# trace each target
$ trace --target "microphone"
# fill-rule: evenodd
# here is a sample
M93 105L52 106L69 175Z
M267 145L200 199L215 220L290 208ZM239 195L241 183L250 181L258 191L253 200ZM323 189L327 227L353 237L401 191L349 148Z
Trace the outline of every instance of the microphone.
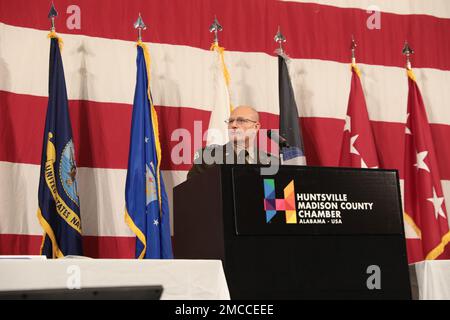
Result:
M278 133L276 130L270 130L270 128L267 132L267 136L271 139L278 143L281 148L289 148L290 146L286 138L285 138L279 134Z

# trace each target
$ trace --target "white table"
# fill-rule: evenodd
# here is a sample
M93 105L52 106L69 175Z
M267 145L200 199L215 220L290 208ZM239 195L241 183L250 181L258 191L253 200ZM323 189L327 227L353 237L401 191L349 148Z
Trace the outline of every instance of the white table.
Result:
M172 300L202 300L215 299L219 300L230 299L229 293L221 261L217 260L134 260L112 259L69 259L47 260L0 260L0 291L13 291L29 289L42 289L65 288L80 282L82 288L93 287L108 287L127 286L162 285L164 290L161 299Z
M416 291L414 298L422 300L450 300L450 260L429 260L410 265L410 274L413 296Z

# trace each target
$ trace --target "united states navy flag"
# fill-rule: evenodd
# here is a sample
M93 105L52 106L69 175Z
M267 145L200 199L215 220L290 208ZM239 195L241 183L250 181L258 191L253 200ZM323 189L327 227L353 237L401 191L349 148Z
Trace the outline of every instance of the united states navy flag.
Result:
M38 212L38 219L44 231L41 253L49 258L59 258L68 255L82 255L81 219L80 215L76 176L77 173L72 136L72 130L69 116L67 95L63 68L59 44L60 39L53 33L49 35L51 39L49 71L49 95L44 134L41 165L38 198L39 205Z
M161 156L161 149L159 140L157 115L152 102L149 83L149 57L146 45L139 41L137 47L137 76L133 108L128 166L125 194L126 205L125 220L137 237L136 242L136 258L168 259L173 258L171 242L168 200L160 170Z

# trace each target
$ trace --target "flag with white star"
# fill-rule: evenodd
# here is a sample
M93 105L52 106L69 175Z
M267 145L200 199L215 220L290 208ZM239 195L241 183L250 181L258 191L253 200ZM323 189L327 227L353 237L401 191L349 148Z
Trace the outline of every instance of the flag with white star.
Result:
M125 220L131 229L136 235L136 258L166 259L173 258L170 229L170 224L168 200L160 168L161 158L161 148L159 139L157 114L153 105L149 87L149 65L148 52L146 46L140 42L137 47L138 52L137 59L137 79L133 107L129 155L125 194L126 205Z
M408 256L409 263L432 259L450 259L450 249L448 244L450 236L447 212L444 201L444 196L441 184L436 155L429 124L421 94L412 71L408 70L408 76L409 86L407 118L405 133L404 191L404 219L409 229L415 232L414 239L407 242Z
M361 83L359 70L356 65L352 65L351 69L352 73L351 86L348 103L347 113L345 121L343 136L340 161L340 166L344 167L365 168L379 168L379 163L371 126L368 115L364 94Z

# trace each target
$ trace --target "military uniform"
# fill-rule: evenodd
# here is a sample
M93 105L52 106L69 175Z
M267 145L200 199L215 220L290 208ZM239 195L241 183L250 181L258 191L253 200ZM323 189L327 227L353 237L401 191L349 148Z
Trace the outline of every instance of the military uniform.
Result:
M272 163L279 163L279 159L266 152L260 151L256 154L249 154L247 150L242 150L238 156L231 142L224 145L210 145L196 152L194 156L194 162L192 167L189 171L187 177L188 179L203 172L214 165L221 164L259 164L268 165Z

